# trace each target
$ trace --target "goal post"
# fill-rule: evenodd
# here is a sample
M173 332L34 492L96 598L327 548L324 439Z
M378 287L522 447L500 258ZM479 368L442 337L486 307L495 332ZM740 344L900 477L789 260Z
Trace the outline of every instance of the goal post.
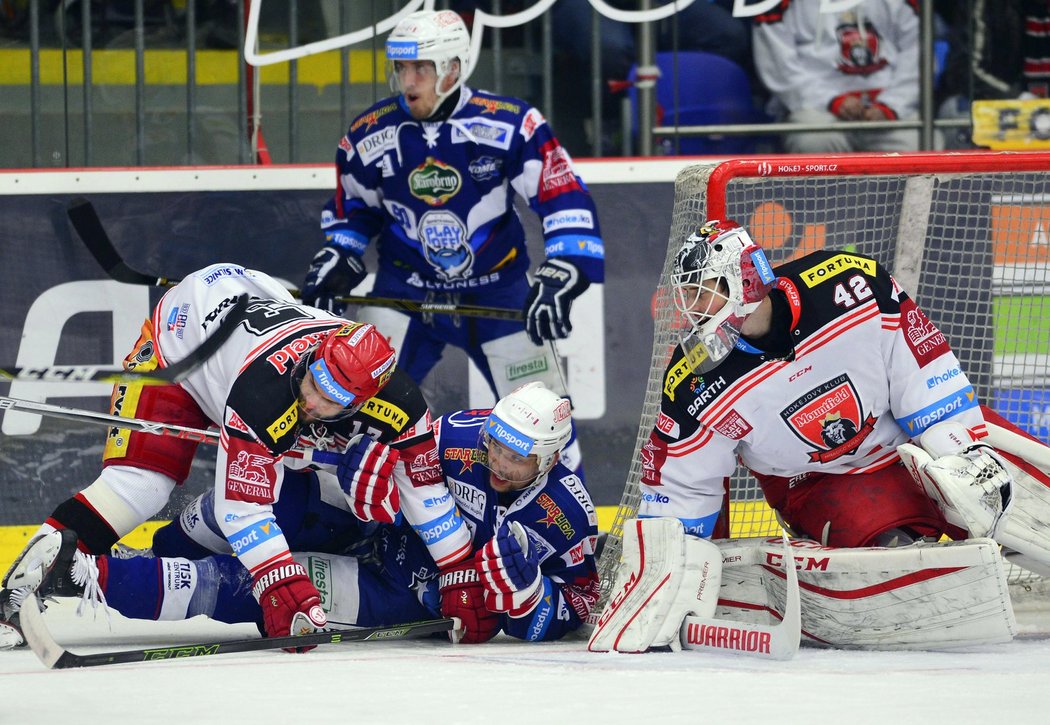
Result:
M839 248L871 256L885 265L946 336L983 403L1045 442L1050 434L1050 153L961 152L752 158L688 166L677 175L672 217L662 273L653 296L654 336L647 387L628 479L599 564L604 594L609 588L619 557L623 522L638 511L642 450L658 414L664 369L684 323L673 306L668 280L670 268L681 241L705 219L732 219L742 224L775 265L823 248ZM754 478L739 467L730 484L730 535L734 537L774 535L780 532Z

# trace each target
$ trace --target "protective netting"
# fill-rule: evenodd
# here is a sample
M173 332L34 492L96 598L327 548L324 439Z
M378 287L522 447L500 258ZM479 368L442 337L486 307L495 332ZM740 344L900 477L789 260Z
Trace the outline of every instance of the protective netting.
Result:
M628 479L599 567L605 593L618 561L623 522L635 515L639 501L640 455L659 411L663 372L682 325L669 294L668 273L679 243L706 218L730 218L743 224L775 265L822 248L840 248L874 257L885 264L946 336L983 402L1044 441L1050 438L1050 177L1036 167L1050 170L1050 155L973 154L951 158L928 155L881 157L858 157L824 165L833 175L814 173L821 166L788 157L732 163L732 174L713 164L690 166L677 176L670 239L655 301L655 332L647 390ZM730 527L732 537L775 535L780 530L754 478L739 468L731 483ZM1011 573L1013 579L1022 578L1023 569Z

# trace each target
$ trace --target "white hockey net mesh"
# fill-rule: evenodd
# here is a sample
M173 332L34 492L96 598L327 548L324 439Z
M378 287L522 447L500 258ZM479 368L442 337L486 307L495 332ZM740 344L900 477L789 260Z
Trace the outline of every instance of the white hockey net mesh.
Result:
M656 298L654 342L646 394L629 477L599 565L605 593L619 558L623 521L634 516L639 502L640 453L659 411L663 373L681 326L668 293L668 272L680 242L706 218L728 218L742 223L775 265L821 248L843 248L874 257L887 266L948 339L983 402L1046 442L1050 433L1050 172L1050 155L977 153L961 155L862 155L840 158L782 157L690 166L677 176L670 236ZM739 468L731 482L730 531L732 537L778 535L780 530L753 477ZM1010 573L1015 580L1026 577L1022 569Z

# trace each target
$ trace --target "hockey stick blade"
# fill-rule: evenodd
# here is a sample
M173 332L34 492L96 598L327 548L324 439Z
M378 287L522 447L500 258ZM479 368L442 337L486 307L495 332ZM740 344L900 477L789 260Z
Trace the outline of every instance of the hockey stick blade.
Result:
M294 636L220 641L99 653L77 654L66 649L57 643L46 626L39 597L35 592L22 606L20 622L27 643L45 666L51 669L64 669L187 658L330 644L401 640L450 631L461 625L456 618L425 620L381 627L327 631Z
M75 230L91 254L111 278L124 283L157 286L172 286L178 281L146 274L129 267L114 247L91 202L81 196L71 201L67 207L67 215Z
M248 295L241 295L230 309L217 329L198 347L181 360L168 366L145 372L129 371L117 366L83 365L56 365L36 367L0 367L0 379L42 382L139 382L151 384L167 384L180 382L215 353L233 333L243 318L248 305Z
M91 202L80 196L69 202L67 214L75 230L89 251L110 278L123 283L169 287L178 283L179 279L158 276L138 271L128 266L112 243ZM344 304L390 308L412 313L423 313L492 319L523 320L525 315L519 309L408 300L403 299L359 296L348 296L338 298ZM288 293L297 298L301 298L300 289L290 289Z
M679 635L683 649L738 654L776 660L789 660L797 654L801 638L801 617L799 585L786 531L783 536L785 576L786 584L785 610L781 621L775 625L755 624L725 619L686 616Z

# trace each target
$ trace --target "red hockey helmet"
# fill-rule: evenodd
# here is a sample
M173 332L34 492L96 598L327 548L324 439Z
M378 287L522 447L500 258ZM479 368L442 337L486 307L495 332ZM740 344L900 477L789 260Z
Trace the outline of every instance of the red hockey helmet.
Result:
M329 398L344 405L351 414L369 399L375 396L388 382L395 367L395 351L384 336L372 324L352 322L336 329L321 343L309 364L309 369L315 385Z

